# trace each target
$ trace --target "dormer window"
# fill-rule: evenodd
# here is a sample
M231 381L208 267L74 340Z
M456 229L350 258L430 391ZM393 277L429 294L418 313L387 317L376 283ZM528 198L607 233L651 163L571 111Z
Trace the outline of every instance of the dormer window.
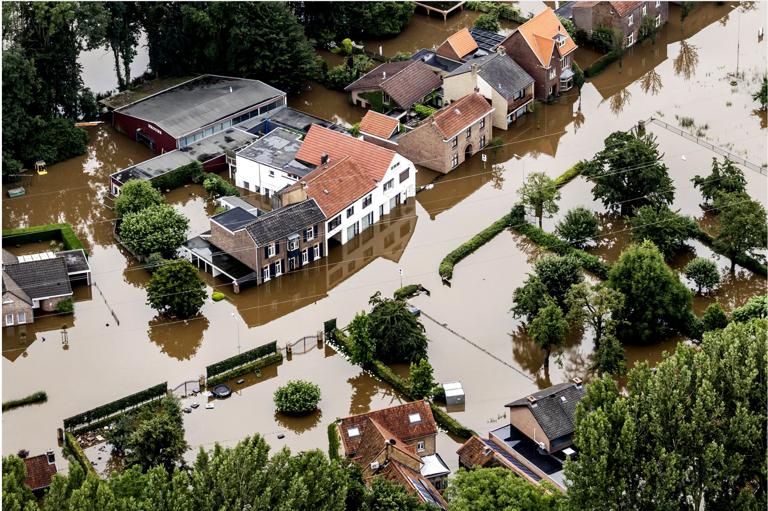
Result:
M554 36L554 39L558 47L558 48L562 48L565 44L566 42L566 38L563 34L558 34Z
M347 432L349 437L351 438L355 437L360 436L360 433L359 428L355 427L351 428L349 428Z
M413 414L409 414L409 422L412 424L417 423L421 421L421 418L419 413L411 413Z

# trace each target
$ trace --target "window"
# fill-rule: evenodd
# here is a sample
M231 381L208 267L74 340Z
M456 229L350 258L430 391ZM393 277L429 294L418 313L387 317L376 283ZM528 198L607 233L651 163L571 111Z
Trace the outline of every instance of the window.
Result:
M420 441L418 442L417 443L417 452L424 452L425 450L425 443L424 441Z
M310 241L314 239L314 227L310 227L305 230L305 241Z
M328 231L331 231L338 227L341 223L341 215L338 215L330 221L328 225Z
M399 174L399 183L402 183L409 178L409 170L411 169L407 169L405 170Z
M265 266L264 268L263 266L263 281L265 282L270 280L270 270L269 266Z
M275 276L280 276L282 273L282 262L283 261L279 260L275 262Z
M484 135L482 135L480 139L480 143L479 146L481 150L485 145L486 141L486 136Z
M355 437L360 436L360 432L358 428L356 427L352 428L349 428L348 431L348 436L351 437Z
M243 181L243 188L250 190L250 187L249 182L245 181Z
M629 34L629 35L627 38L627 47L629 47L633 45L634 43L634 34Z
M628 26L633 26L634 22L634 14L631 14L628 19Z
M26 312L24 311L19 311L17 315L17 323L20 324L25 324L26 322Z
M402 162L398 161L392 165L391 168L392 169L393 169L397 168L400 164Z
M365 208L366 208L372 204L372 194L368 194L364 199L363 202L362 207Z
M458 138L457 136L452 139L451 146L452 148L456 148L458 143Z
M661 16L662 15L658 14L655 19L655 27L658 28L661 26Z
M409 414L409 421L411 424L420 422L421 420L420 414L418 413L411 413L413 414Z
M373 223L373 212L369 212L362 220L362 229L363 231L370 227Z
M354 214L354 206L350 206L346 211L346 218L349 218L353 216Z
M269 177L274 177L275 175L275 174L274 170L269 170Z
M308 264L309 260L308 250L306 249L304 249L302 253L302 265L304 265Z
M456 168L454 167L458 166L458 154L453 154L451 161L451 168Z
M524 96L524 89L520 89L514 93L514 95L513 99L516 100L522 99Z
M466 137L468 140L471 136L471 126L467 128L466 133Z
M661 6L661 1L656 1L655 3L655 7L658 8Z
M267 253L267 257L272 257L275 255L276 251L275 245L276 244L272 243L268 246Z
M359 224L360 223L356 222L355 223L347 228L347 239L351 239L354 237L359 234Z
M556 70L553 66L551 69L550 67L549 73L548 75L549 79L554 79L556 74Z
M5 324L6 326L10 326L14 324L14 315L11 313L5 315Z
M320 250L320 245L318 244L316 245L315 245L313 249L314 253L314 259L319 259L321 255Z
M562 59L562 66L563 68L567 68L570 67L570 55L568 55Z
M288 241L288 250L290 251L297 250L299 246L299 242L297 237Z
M645 5L643 5L642 10L642 15L644 18L647 14L647 6Z
M395 179L391 179L385 183L383 187L383 191L386 192L391 189L393 188L394 180Z
M566 41L564 37L562 38L560 38L558 42L558 48L562 48L565 45Z

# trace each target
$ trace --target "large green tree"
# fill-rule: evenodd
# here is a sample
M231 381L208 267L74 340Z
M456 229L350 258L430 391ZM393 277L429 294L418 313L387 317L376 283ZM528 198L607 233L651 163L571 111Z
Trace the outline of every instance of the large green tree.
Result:
M710 174L705 176L696 175L691 180L696 188L699 188L702 195L706 203L712 203L719 193L729 193L746 192L746 180L741 170L731 161L726 157L722 163L713 157Z
M525 480L512 471L501 467L469 470L460 470L452 480L446 494L450 504L450 509L454 511L493 511L504 510L535 511L557 511L562 509L565 502L565 496L560 492L534 485Z
M120 195L115 199L114 203L115 213L119 218L129 213L135 213L153 206L164 204L165 202L164 196L147 180L140 180L134 179L126 183L120 190Z
M692 298L690 291L681 283L676 273L667 266L658 248L650 240L638 245L632 245L624 251L609 272L608 285L624 295L624 304L612 312L612 319L616 320L616 336L623 342L648 344L659 341L674 332L687 333L692 314L691 308Z
M147 290L148 304L164 316L183 318L189 318L199 313L207 295L204 282L200 279L197 269L188 261L184 259L175 259L167 262L153 272Z
M715 287L720 281L720 276L718 267L716 263L708 258L696 257L687 264L684 269L684 275L689 279L694 282L697 288L697 294L701 294L702 290L709 290Z
M648 204L671 204L674 197L674 187L666 166L661 160L663 155L659 153L657 142L651 134L640 135L630 132L617 131L608 136L604 142L604 149L597 153L594 158L585 165L583 173L593 185L592 192L595 199L601 200L606 207L619 210L622 215L630 215L639 207Z
M403 486L380 477L373 479L370 489L366 495L361 511L433 511L435 508L422 503L413 495L407 492Z
M719 194L715 201L715 206L720 212L719 217L720 225L715 238L715 242L729 258L731 262L731 272L735 271L736 259L743 254L752 255L756 250L768 248L768 225L766 221L766 211L762 204L753 200L745 193L731 193L727 194Z
M672 210L665 205L646 205L636 209L636 214L630 221L632 239L638 243L648 239L655 244L667 259L672 258L684 245L687 240L695 236L699 229L695 221L690 218Z
M376 344L369 331L369 320L368 315L364 312L359 312L353 319L348 326L349 352L350 360L356 364L365 367L372 363L376 356Z
M522 286L516 289L513 294L513 304L512 311L516 317L524 317L526 321L530 321L551 299L562 309L566 311L566 295L572 286L583 281L583 275L579 261L571 255L561 256L549 254L543 257L534 264L534 272L530 274Z
M426 358L422 358L420 361L410 363L409 380L410 394L415 399L423 399L431 397L436 384L433 375L433 369L429 362Z
M565 301L567 306L568 314L567 318L572 324L580 326L586 324L590 326L593 332L595 346L599 347L603 337L609 327L612 312L621 309L624 305L624 297L622 293L602 283L591 285L585 281L572 286L566 295Z
M164 467L169 473L181 462L183 455L189 447L185 439L181 407L177 398L170 396L163 399L158 412L145 420L140 421L128 438L125 447L127 454L125 460L127 466L138 466L145 472L152 467L159 466Z
M580 455L565 464L569 504L572 509L589 510L653 509L660 508L697 511L708 509L758 510L766 507L765 447L766 443L766 345L766 322L756 320L745 324L731 324L726 329L706 333L700 349L680 343L675 354L659 363L653 371L645 362L630 371L625 394L609 376L593 381L577 408L574 440Z
M561 309L554 302L550 302L548 305L541 309L528 326L527 331L532 340L545 352L544 367L548 367L550 357L552 350L561 347L565 342L568 329L568 324Z
M556 225L556 231L557 235L575 247L582 247L591 241L599 233L599 225L597 217L595 213L584 207L577 207L568 211L560 222Z
M4 510L21 511L36 511L38 508L36 504L36 500L30 488L25 485L25 481L27 473L24 462L19 458L15 456L3 458L2 465L2 507Z
M521 202L525 205L533 209L535 215L538 219L539 227L542 228L542 220L544 215L551 215L557 212L559 209L557 202L560 198L560 193L553 179L549 178L544 172L533 172L527 177L525 182L518 192L521 198Z
M402 300L383 298L378 292L370 298L370 303L373 307L369 315L369 334L376 344L376 358L384 362L410 362L427 357L427 340L423 326L417 317L408 310L406 302Z
M120 237L127 247L135 253L141 256L147 256L153 253L160 253L167 256L173 255L174 251L185 241L189 220L175 210L172 206L164 204L147 207L142 210L125 214L120 225Z

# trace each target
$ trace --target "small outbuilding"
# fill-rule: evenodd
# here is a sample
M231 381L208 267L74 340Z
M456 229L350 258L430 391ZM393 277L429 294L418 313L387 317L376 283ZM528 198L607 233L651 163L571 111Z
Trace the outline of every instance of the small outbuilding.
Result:
M465 394L461 382L448 382L443 384L443 388L445 393L446 401L446 405L460 405L465 403Z

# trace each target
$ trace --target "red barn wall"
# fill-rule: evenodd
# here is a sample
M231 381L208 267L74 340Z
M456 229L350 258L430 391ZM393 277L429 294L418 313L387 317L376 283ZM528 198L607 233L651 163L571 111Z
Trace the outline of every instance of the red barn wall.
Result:
M134 140L136 140L136 130L139 129L155 142L155 154L161 154L164 152L171 151L177 148L177 140L173 137L154 124L116 111L113 114L113 125L117 130L122 132Z

